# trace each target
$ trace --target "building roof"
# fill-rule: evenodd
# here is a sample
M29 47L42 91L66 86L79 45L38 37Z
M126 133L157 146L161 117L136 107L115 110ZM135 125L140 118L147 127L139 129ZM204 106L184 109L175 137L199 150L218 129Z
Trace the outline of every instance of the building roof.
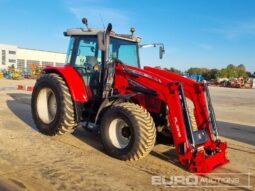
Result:
M8 47L6 46L20 49L31 50L38 51L47 52L61 54L67 54L64 52L53 51L47 50L36 49L30 48L20 47L16 45L10 44L8 44L0 43L0 46L4 46Z
M45 50L37 49L27 48L21 47L17 47L20 49L31 50L38 51L47 52L61 54L67 54L63 52L53 51Z

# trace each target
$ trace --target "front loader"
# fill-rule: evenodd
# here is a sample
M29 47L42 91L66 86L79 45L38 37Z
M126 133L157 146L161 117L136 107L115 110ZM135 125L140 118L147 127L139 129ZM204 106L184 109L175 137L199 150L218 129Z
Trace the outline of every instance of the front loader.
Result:
M174 144L181 164L193 172L200 173L207 173L228 162L226 155L226 143L219 140L215 116L208 88L206 83L199 83L171 72L146 66L142 70L139 59L139 49L150 46L160 46L160 59L164 52L163 44L140 45L141 39L134 35L134 28L131 28L131 34L118 34L112 31L112 25L108 24L107 30L93 29L88 27L87 21L84 17L83 22L87 28L68 29L63 35L70 36L70 42L67 54L66 65L62 67L47 66L37 80L32 96L32 112L34 121L39 131L47 135L58 135L73 131L80 125L89 130L97 130L100 134L105 150L109 155L119 159L133 161L145 157L153 148L157 138L163 137Z

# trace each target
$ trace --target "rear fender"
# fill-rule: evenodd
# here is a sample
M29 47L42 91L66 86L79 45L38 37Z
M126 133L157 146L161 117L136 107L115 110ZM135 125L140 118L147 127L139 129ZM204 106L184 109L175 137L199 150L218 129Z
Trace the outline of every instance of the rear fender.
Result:
M64 79L68 86L74 102L87 102L89 99L82 76L71 66L58 67L48 66L43 70L46 73L57 73L61 75Z
M76 113L76 118L77 122L83 121L82 114L84 106L84 103L88 101L90 98L91 97L89 93L87 90L82 77L79 72L78 72L71 66L57 67L47 66L44 70L43 68L43 72L48 73L56 73L62 76L68 86L73 100Z

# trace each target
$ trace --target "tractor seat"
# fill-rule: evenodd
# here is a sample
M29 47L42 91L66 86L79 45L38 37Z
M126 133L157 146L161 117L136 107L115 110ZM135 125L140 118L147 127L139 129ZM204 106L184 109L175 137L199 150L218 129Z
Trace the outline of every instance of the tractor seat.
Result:
M83 74L83 78L86 83L89 84L91 76L93 73L93 66L97 64L97 58L94 56L86 56L86 61L85 59L84 67L86 68L86 72Z
M92 67L97 64L98 64L97 57L93 56L86 56L86 63L89 63Z
M98 65L97 57L93 56L86 56L86 61L84 65L85 65L87 71L83 78L87 85L89 85L90 88L93 96L98 95L99 93L99 81L100 73L99 71L94 69L94 66Z

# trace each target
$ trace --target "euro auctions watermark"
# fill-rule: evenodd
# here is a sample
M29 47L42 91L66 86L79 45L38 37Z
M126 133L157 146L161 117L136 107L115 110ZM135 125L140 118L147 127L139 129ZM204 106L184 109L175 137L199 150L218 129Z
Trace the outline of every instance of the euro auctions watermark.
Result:
M251 181L251 173L212 173L208 174L200 174L200 176L193 174L195 175L186 175L188 176L182 175L160 176L153 176L151 177L151 181L152 185L156 186L171 187L217 187L215 188L231 187L242 188L240 187L247 188L252 188Z

